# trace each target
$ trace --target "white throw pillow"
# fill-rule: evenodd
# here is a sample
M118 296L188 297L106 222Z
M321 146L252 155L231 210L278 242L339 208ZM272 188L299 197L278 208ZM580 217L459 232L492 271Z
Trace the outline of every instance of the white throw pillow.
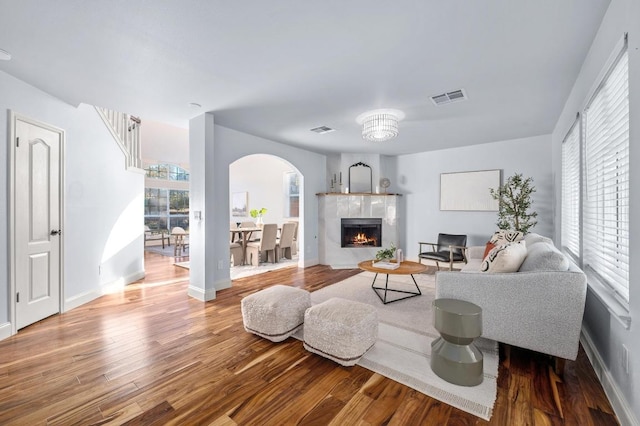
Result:
M481 267L481 272L490 272L497 273L514 272L518 271L520 267L527 255L526 243L522 240L497 246L491 250L487 256L483 261Z
M490 242L497 246L498 246L523 240L525 235L520 231L506 230L497 230L493 235L490 240Z

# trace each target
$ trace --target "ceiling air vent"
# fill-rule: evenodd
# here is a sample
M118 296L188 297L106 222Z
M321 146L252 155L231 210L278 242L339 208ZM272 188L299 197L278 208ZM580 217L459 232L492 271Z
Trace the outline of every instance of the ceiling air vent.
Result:
M454 102L465 100L467 99L466 95L463 89L454 91L448 92L438 95L432 96L431 99L433 103L437 106Z
M330 133L336 130L326 126L321 126L314 128L310 129L310 131L320 134Z

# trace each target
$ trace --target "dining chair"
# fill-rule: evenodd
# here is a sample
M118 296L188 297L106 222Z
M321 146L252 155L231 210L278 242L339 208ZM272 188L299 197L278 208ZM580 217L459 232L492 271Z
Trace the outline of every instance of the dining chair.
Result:
M264 224L262 230L262 236L260 241L252 241L247 243L246 251L246 255L253 266L259 266L260 260L269 261L276 263L277 261L276 246L277 228L277 224Z
M293 242L291 248L292 255L296 255L298 250L298 236L299 222L295 221L289 221L289 223L293 223L296 225L293 238Z
M244 264L244 250L242 244L235 242L230 242L230 260L233 266L239 266Z
M232 243L237 239L241 240L241 234L238 232L232 232L239 227L239 223L237 222L230 222L230 242Z
M283 257L288 259L292 259L292 252L293 240L296 227L296 223L288 222L283 224L280 238L276 241L276 251L277 259Z
M187 251L186 250L188 246L188 241L186 240L187 232L181 227L174 227L171 231L171 236L174 237L174 256L179 257L177 256L182 256L183 251Z

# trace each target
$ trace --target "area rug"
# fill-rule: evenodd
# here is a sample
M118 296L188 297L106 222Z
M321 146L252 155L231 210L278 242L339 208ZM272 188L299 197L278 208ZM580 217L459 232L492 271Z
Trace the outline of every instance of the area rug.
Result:
M311 293L312 304L316 304L333 297L339 297L369 304L377 308L379 316L379 334L377 342L357 364L363 367L394 380L441 401L486 420L490 420L497 393L497 382L499 355L497 342L481 338L476 340L476 345L482 351L484 358L484 378L482 384L472 387L458 386L445 381L432 372L430 366L431 342L440 335L433 326L433 315L432 304L435 293L435 279L434 275L416 274L415 278L423 295L384 305L371 288L374 273L365 272ZM397 276L389 275L389 287L415 289L410 276ZM375 286L384 285L384 275L379 275Z

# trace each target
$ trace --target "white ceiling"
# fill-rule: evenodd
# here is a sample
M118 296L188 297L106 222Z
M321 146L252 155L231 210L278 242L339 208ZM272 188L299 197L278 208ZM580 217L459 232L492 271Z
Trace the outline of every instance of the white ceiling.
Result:
M74 105L83 102L115 109L186 128L190 118L209 110L220 125L318 152L349 152L405 154L551 133L610 0L445 0L332 0L316 1L292 0L99 0L0 0L0 48L12 53L12 61L0 61L0 69ZM355 118L364 111L378 108L397 108L406 113L397 139L381 143L364 142ZM428 97L463 88L469 100L436 107ZM337 129L321 136L308 130L323 125ZM199 110L189 106L190 101L203 105Z

